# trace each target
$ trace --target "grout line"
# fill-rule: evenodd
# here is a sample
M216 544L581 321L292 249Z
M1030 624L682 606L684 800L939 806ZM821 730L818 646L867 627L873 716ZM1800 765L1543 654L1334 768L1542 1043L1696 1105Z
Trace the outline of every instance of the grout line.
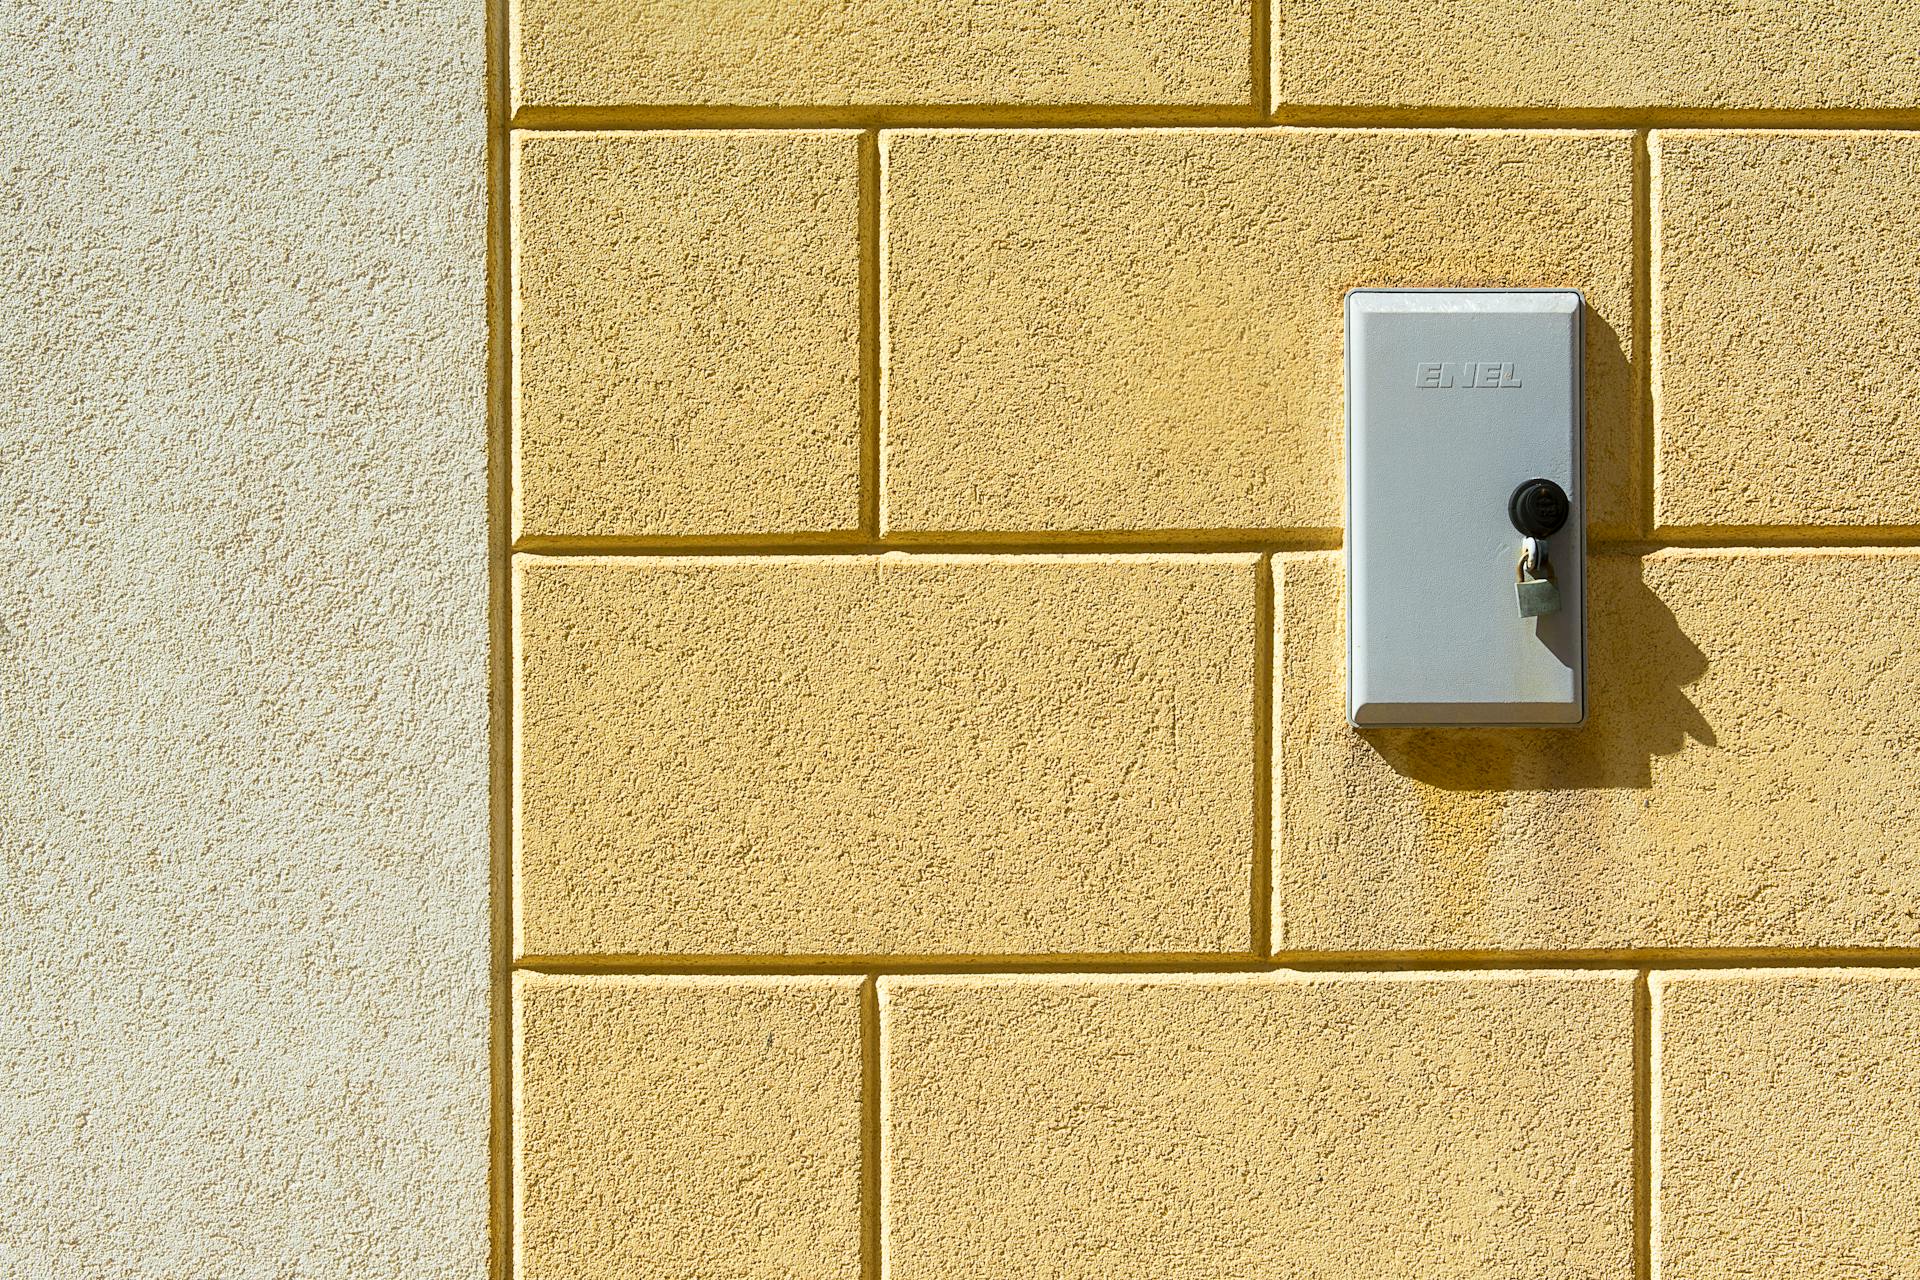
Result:
M1909 107L1852 109L1800 108L1578 107L1508 108L1435 106L1397 107L1298 105L1276 107L1274 124L1332 128L1507 129L1551 130L1562 129L1614 130L1685 129L1826 130L1912 129L1920 126L1920 109Z
M1205 127L1248 127L1264 123L1250 102L1196 106L1080 104L997 105L965 104L939 105L909 104L745 106L727 105L529 106L514 115L513 128L531 131L597 131L741 129L1040 128Z
M1645 1109L1646 1143L1646 1180L1645 1280L1657 1280L1661 1272L1660 1229L1661 1209L1661 1178L1660 1145L1663 1122L1660 1090L1662 1050L1660 992L1649 984L1645 1025L1647 1069Z
M487 441L487 508L489 803L489 1273L497 1280L510 1280L513 1266L512 1049L510 1034L513 964L510 941L511 755L511 494L509 401L511 292L509 160L509 0L485 0L487 77L486 222L488 369Z
M1637 1280L1652 1280L1651 1247L1652 1188L1651 1179L1652 1122L1651 1117L1652 1078L1652 1048L1650 976L1647 970L1638 973L1634 986L1632 1005L1633 1028L1632 1163L1633 1200L1632 1211L1633 1245L1633 1273Z
M858 170L859 342L859 528L863 537L874 540L880 533L880 345L880 169L878 132L870 130L860 136Z
M1254 753L1254 840L1250 895L1251 951L1263 957L1272 951L1272 850L1274 733L1273 720L1275 668L1275 602L1274 565L1271 555L1262 556L1257 568L1255 622Z
M1272 0L1250 0L1252 98L1255 111L1263 120L1271 114L1273 91L1272 40Z
M1244 953L1116 953L824 955L525 955L514 964L517 971L576 975L829 975L858 976L937 974L1016 975L1026 973L1257 973L1282 971L1344 973L1428 971L1524 970L1577 971L1639 969L1872 968L1920 967L1920 948L1652 948L1480 951L1464 950L1394 951L1280 950L1267 957Z
M780 534L761 537L696 537L656 538L543 536L524 538L514 547L517 553L562 556L782 554L786 555L912 553L935 555L1061 554L1115 552L1179 554L1258 553L1266 551L1337 550L1341 535L1338 529L1265 530L1226 529L1048 533L893 533L877 538L848 533Z
M890 409L890 326L888 278L889 262L888 220L889 158L887 138L876 133L875 225L875 308L876 312L875 395L875 460L876 522L873 531L877 539L888 535L888 489L887 432Z
M1249 953L1166 953L1158 955L1077 953L1015 955L961 954L947 955L671 955L525 955L515 965L522 972L602 976L749 976L772 975L836 976L879 976L924 973L1015 974L1029 972L1252 972L1276 967Z
M1646 529L1658 531L1659 527L1659 502L1661 490L1660 442L1660 408L1662 395L1663 327L1660 313L1661 273L1658 266L1661 244L1661 170L1659 149L1650 133L1644 143L1646 174L1646 211L1648 234L1646 278L1635 282L1647 312L1647 375L1645 381L1645 437L1649 460Z
M1631 461L1636 503L1635 526L1645 535L1656 529L1656 446L1653 438L1651 308L1650 293L1652 230L1650 183L1649 133L1643 130L1635 133L1633 153L1632 240L1633 267L1632 334L1634 357L1634 455Z
M880 1199L881 1165L881 1052L877 978L869 976L860 989L860 1037L862 1062L860 1208L862 1280L878 1280L882 1273L882 1245Z
M756 535L643 536L608 535L528 535L518 540L512 548L516 555L573 556L601 556L775 554L845 554L888 549L877 540L857 531L797 532Z
M1683 527L1655 527L1653 538L1593 544L1595 549L1612 553L1642 554L1665 549L1806 550L1877 548L1909 548L1920 542L1920 525L1883 525L1854 527L1767 526Z
M1252 59L1269 63L1266 75L1257 77L1250 102L1193 106L1149 104L1022 104L726 105L527 106L513 113L512 128L538 131L686 129L957 128L1202 128L1307 127L1343 129L1596 129L1713 128L1855 130L1920 128L1920 108L1787 108L1563 107L1520 108L1457 106L1387 107L1265 103L1271 92L1271 23L1254 29ZM1271 4L1255 3L1256 15ZM1264 28L1267 50L1260 48Z
M877 539L856 533L830 533L695 537L529 536L511 547L515 555L561 558L572 557L640 558L658 557L870 555L901 553L935 556L1150 554L1276 554L1340 550L1343 541L1339 529L1293 530L1183 530L1076 533L891 534ZM1920 525L1853 527L1750 526L1662 528L1649 537L1589 538L1589 555L1646 555L1667 550L1712 549L1759 551L1873 549L1909 549L1920 544Z

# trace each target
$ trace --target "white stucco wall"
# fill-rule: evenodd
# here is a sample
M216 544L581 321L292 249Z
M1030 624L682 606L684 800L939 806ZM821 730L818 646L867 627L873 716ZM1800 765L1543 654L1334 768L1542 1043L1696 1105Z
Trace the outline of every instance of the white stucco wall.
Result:
M487 913L483 6L476 0L215 0L0 0L0 649L0 1277L477 1277L486 1257Z

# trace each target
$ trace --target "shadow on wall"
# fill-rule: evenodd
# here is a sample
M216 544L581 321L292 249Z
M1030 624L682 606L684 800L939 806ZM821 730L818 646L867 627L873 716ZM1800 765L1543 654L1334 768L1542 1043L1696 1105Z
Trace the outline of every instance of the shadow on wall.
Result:
M1639 442L1640 431L1634 372L1619 332L1590 306L1582 308L1585 334L1585 391L1587 407L1585 497L1591 523L1622 530L1636 526L1642 499L1638 478L1643 471Z
M1707 656L1686 637L1669 606L1646 584L1643 559L1633 556L1595 556L1589 561L1589 718L1576 729L1369 729L1359 735L1396 773L1435 787L1460 792L1552 791L1651 787L1653 758L1678 752L1689 739L1709 747L1717 744L1712 728L1684 690L1708 670Z

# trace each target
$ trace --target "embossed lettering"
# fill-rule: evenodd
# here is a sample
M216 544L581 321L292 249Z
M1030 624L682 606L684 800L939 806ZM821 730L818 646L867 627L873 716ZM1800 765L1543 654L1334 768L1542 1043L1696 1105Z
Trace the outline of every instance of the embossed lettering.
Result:
M1504 389L1519 388L1524 385L1514 362L1477 361L1453 362L1440 361L1436 362L1421 362L1416 365L1415 386L1419 389L1450 389L1457 385L1464 389Z

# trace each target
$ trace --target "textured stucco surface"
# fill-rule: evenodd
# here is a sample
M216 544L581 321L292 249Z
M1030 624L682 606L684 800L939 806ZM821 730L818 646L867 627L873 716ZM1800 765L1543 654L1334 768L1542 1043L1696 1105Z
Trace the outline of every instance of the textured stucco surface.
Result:
M1038 976L882 980L883 1232L890 1280L956 1280L983 1276L1337 1279L1377 1275L1443 1280L1624 1280L1632 1274L1631 974L1305 975L1281 973L1224 977Z
M757 1280L853 1280L861 1274L862 1054L859 977L574 977L521 974L515 985L516 1280L674 1280L707 1276Z
M1656 974L1652 985L1656 1040L1657 1188L1654 1246L1660 1280L1738 1280L1776 1276L1831 1280L1911 1276L1920 1262L1920 1221L1913 1212L1920 1170L1920 971L1843 970Z
M1658 132L1651 138L1658 233L1655 273L1658 520L1663 525L1920 526L1920 316L1913 291L1920 260L1914 213L1920 194L1920 133L1865 130L1848 132Z
M486 1253L487 939L482 11L477 4L9 3L0 8L0 244L0 763L0 1275L10 1280L212 1277L479 1277Z
M520 135L513 146L515 526L516 535L768 533L851 529L860 519L858 135L850 131L709 131Z
M1343 293L1356 285L1574 287L1588 299L1589 498L1593 524L1623 528L1637 517L1631 352L1632 146L1626 133L1439 131L1161 129L898 132L884 134L884 519L889 530L1074 530L1340 526Z
M1898 0L510 0L523 185L517 218L526 531L516 553L513 921L521 980L519 1247L538 1280L607 1275L884 1277L888 1280L1918 1280L1914 978L1846 973L1920 955L1920 455L1916 435L1920 6ZM1344 718L1342 293L1355 286L1575 286L1585 294L1592 719L1569 729L1355 730Z
M1906 0L1647 0L1431 0L1273 0L1274 104L1490 107L1902 108L1913 105L1920 80L1920 9Z
M1256 564L1252 556L1029 557L886 556L743 559L520 559L516 571L516 893L521 951L537 953L1201 952L1247 950L1252 856Z
M1252 98L1248 0L780 0L513 0L515 105L877 103L1245 103Z
M1838 947L1920 945L1920 765L1911 746L1920 720L1920 666L1912 660L1910 630L1920 604L1920 556L1910 551L1665 551L1646 557L1596 555L1589 563L1591 717L1579 730L1351 729L1344 719L1344 644L1338 555L1279 557L1273 923L1280 946L1313 948L1562 948L1656 946Z

